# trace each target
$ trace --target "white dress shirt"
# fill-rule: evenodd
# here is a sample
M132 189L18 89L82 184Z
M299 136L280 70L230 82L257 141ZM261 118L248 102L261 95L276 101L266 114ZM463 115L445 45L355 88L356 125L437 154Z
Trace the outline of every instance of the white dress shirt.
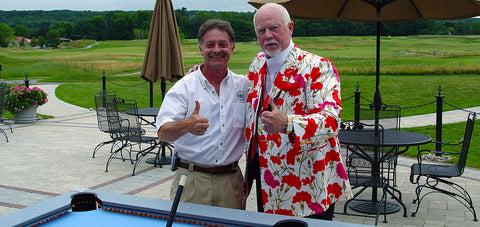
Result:
M180 158L192 162L203 165L227 165L239 160L244 152L245 139L244 134L245 124L246 94L247 79L245 76L237 75L229 70L227 75L220 84L220 94L217 94L214 88L203 75L200 69L187 75L177 82L170 88L165 97L157 117L156 124L157 132L163 124L167 122L175 122L183 120L189 117L195 109L195 100L198 100L200 104L199 116L208 118L209 122L209 127L204 135L199 136L188 133L177 139L174 143L174 150Z

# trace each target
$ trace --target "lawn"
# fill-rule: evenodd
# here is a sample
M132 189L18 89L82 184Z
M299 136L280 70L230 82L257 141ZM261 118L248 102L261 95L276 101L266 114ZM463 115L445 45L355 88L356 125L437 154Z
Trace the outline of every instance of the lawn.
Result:
M444 100L452 105L444 105L444 111L456 109L453 107L466 108L480 105L478 94L480 82L480 36L411 36L407 37L381 37L381 58L380 89L384 103L402 106L402 116L407 116L435 112L434 102L440 86ZM1 80L23 80L27 73L29 78L45 82L63 82L56 91L56 96L69 103L88 108L94 108L93 93L102 89L102 75L105 74L107 79L107 90L115 90L118 96L137 100L139 107L149 107L149 84L140 78L139 74L133 74L141 71L146 44L146 40L114 41L95 42L91 40L84 40L59 49L36 49L24 47L12 47L0 49ZM353 119L353 95L358 83L364 101L372 100L375 84L375 37L371 36L358 37L342 36L338 37L302 37L294 38L294 42L303 49L332 60L341 76L343 107L342 119ZM229 66L232 71L241 74L247 73L250 60L260 50L256 42L241 42L236 44ZM182 52L186 71L194 65L203 61L196 40L183 40L182 45ZM480 138L477 125L471 147L472 155L469 156L469 166L480 168ZM444 125L444 141L452 141L462 137L465 123ZM154 87L154 106L161 106L161 92L158 82ZM435 137L434 127L423 127L404 130L419 131ZM416 152L411 148L406 155L413 156ZM167 87L171 86L173 82L168 82Z

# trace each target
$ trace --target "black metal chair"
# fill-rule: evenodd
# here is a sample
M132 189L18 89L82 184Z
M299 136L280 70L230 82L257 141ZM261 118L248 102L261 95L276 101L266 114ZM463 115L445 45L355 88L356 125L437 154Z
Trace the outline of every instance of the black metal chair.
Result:
M389 105L383 104L379 111L379 124L381 125L386 129L393 129L400 130L401 110L400 106L396 105ZM375 124L374 120L375 118L375 109L373 104L363 105L365 104L357 104L359 105L355 110L355 121L359 121L368 124ZM390 176L386 177L391 181L393 187L396 187L396 172L399 147L393 147L394 151L386 157L384 165L387 165L385 169L386 173ZM365 163L362 158L357 156L353 154L353 156L347 158L353 159L351 164L357 165L361 165ZM353 160L358 158L361 160ZM347 154L347 156L351 154Z
M13 132L13 130L11 125L9 124L11 123L6 122L7 118L3 118L2 116L6 109L8 102L8 98L10 90L10 88L8 84L4 82L1 82L0 85L0 123L5 125L8 126L12 134ZM8 138L8 137L4 129L2 128L0 128L0 132L5 136L7 142L9 141Z
M375 147L362 147L354 145L347 145L347 154L346 161L347 173L352 189L360 188L360 190L354 194L353 198L345 203L343 214L348 214L347 208L351 202L358 201L363 204L358 206L370 206L374 207L376 211L375 216L375 225L377 225L380 214L383 213L384 219L384 223L386 223L386 214L390 212L387 209L387 198L388 174L385 174L387 166L383 162L378 170L372 168L372 164L374 161L374 149L378 149L376 152L380 157L383 156L383 147L379 146ZM341 130L356 130L359 134L364 133L369 136L375 136L378 144L383 144L383 126L380 125L376 126L373 124L367 124L355 121L343 121L341 124ZM382 191L381 199L375 203L369 200L359 199L358 196L370 187L380 188ZM355 210L356 205L350 207ZM357 215L361 217L365 215ZM353 152L354 149L357 152Z
M113 91L99 91L101 92L94 93L94 96L96 112L98 127L100 131L106 133L110 134L107 115L106 104L107 100L113 100L116 96L115 92ZM92 156L92 158L95 158L95 155L98 150L105 145L110 144L112 144L111 151L112 151L115 140L112 137L111 140L102 142L97 145L94 149Z
M111 161L119 154L121 155L121 159L124 159L122 154L125 149L128 153L129 159L134 165L132 175L135 175L136 168L140 161L148 154L156 148L160 149L160 142L157 136L145 136L145 130L141 128L140 119L139 120L137 105L135 100L126 100L118 97L111 101L107 100L106 105L109 129L113 139L120 143L120 147L112 151L107 161L106 168L106 172L108 172L108 167ZM135 157L132 159L132 153L135 153ZM141 147L144 143L148 146ZM126 113L128 109L130 113Z
M467 191L460 185L450 180L463 174L465 166L473 130L476 117L476 113L470 113L467 118L466 126L463 139L460 143L449 143L432 141L432 143L440 143L453 149L460 146L460 152L456 152L446 151L445 147L442 148L443 151L431 150L423 150L419 148L419 151L417 155L417 162L411 166L410 181L413 184L418 184L415 190L416 196L412 203L417 203L416 209L410 216L416 216L416 214L424 197L433 193L441 193L449 196L455 199L465 206L474 216L473 220L478 221L471 197ZM423 163L422 158L422 153L427 153L445 155L458 156L458 162L455 164L437 164ZM421 195L424 189L429 189L425 194ZM424 178L424 183L420 183L420 178Z

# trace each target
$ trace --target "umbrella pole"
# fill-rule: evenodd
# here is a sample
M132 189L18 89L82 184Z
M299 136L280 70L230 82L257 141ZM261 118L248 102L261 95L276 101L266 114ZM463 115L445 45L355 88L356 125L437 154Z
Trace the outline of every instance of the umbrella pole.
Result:
M377 16L376 23L377 27L376 36L376 84L374 96L374 104L375 112L374 110L375 126L374 125L375 132L375 138L379 139L384 135L380 135L379 126L379 114L382 102L379 88L380 76L380 38L381 16L381 6L377 6ZM378 177L380 170L378 166L372 164L372 178ZM377 191L377 187L372 187L372 197L376 202L378 193ZM374 160L378 160L378 156L380 149L378 145L373 148L375 149L374 156Z
M162 102L165 96L166 90L166 85L165 78L162 77L161 80L161 86L162 100Z
M153 107L153 82L150 82L150 107Z
M381 7L377 7L377 20L376 24L377 29L376 34L376 84L374 96L375 117L375 124L378 125L379 121L379 111L381 107L382 101L379 87L380 79L380 37L381 19L380 15Z

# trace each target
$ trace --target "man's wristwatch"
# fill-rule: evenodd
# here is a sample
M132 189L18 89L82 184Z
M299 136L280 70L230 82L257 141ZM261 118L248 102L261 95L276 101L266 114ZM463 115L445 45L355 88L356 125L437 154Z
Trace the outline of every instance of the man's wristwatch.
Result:
M287 117L287 123L284 131L286 135L287 134L290 134L293 130L293 120L291 115L287 115L288 119Z

